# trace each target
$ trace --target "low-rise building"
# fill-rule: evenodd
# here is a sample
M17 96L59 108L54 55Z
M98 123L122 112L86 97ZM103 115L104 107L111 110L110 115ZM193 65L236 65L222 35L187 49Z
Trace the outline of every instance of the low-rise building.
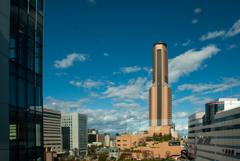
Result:
M55 151L58 153L62 152L62 147L61 128L61 111L51 109L43 108L43 135L44 149L49 152L51 151Z

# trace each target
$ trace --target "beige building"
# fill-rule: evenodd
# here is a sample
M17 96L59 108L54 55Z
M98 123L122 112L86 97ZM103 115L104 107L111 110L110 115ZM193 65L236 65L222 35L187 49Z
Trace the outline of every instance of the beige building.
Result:
M56 151L57 153L62 152L62 148L61 129L61 111L51 109L43 108L43 137L44 147L45 151Z
M170 127L172 116L172 93L171 89L168 85L168 57L167 44L162 42L158 42L153 45L153 84L149 91L149 133L152 134L155 132L159 133L160 130L163 134L169 134L170 132Z
M168 57L167 44L162 42L158 42L153 45L153 84L149 91L149 121L148 134L123 134L120 136L116 136L116 147L123 149L127 149L134 148L134 150L151 150L154 154L154 158L161 156L161 157L165 157L168 150L172 155L180 155L182 148L181 150L182 141L176 142L169 141L165 142L147 141L147 138L152 138L154 133L158 134L162 133L162 135L167 135L171 134L173 137L178 138L178 134L174 130L174 124L172 124L172 93L171 89L168 85ZM133 156L133 158L142 158L142 154L139 156ZM140 146L144 143L147 145Z

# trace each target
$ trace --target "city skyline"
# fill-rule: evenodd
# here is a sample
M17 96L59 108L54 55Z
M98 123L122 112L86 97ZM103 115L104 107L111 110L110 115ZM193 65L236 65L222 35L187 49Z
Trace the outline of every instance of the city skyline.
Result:
M137 130L140 125L142 129L147 129L148 123L148 90L152 84L152 46L155 42L162 41L168 43L169 59L169 84L172 89L173 98L172 117L176 125L176 130L187 134L187 116L204 109L204 103L223 97L231 97L231 85L233 97L240 97L240 87L239 72L236 67L239 57L240 18L238 8L240 2L231 1L227 4L223 1L219 1L217 6L214 1L205 3L201 1L188 2L188 6L176 1L174 5L168 1L162 3L155 1L151 3L118 1L95 1L81 1L70 4L61 1L59 8L52 9L55 4L51 2L45 4L45 14L46 12L44 31L44 58L43 96L45 108L56 108L64 113L77 112L87 114L89 119L89 128L100 129L100 133L109 132L113 134L117 132L124 132L128 127ZM63 8L67 10L62 12Z

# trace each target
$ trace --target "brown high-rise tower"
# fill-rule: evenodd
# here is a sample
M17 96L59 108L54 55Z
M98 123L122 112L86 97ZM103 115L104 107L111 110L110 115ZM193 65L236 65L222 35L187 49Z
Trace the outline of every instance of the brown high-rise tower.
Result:
M172 117L172 93L171 89L168 85L168 57L167 44L163 42L158 42L153 45L153 84L151 88L149 90L149 127L153 127L155 129L154 127L165 126L170 126Z

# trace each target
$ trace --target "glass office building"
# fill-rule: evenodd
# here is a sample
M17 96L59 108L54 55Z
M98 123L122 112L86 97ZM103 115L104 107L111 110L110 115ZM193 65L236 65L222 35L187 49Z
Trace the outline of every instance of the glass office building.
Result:
M43 102L42 95L42 73L43 41L43 26L44 0L0 0L0 83L0 119L2 127L2 132L0 135L0 154L3 160L18 161L26 160L31 161L43 161L43 115L42 106Z

